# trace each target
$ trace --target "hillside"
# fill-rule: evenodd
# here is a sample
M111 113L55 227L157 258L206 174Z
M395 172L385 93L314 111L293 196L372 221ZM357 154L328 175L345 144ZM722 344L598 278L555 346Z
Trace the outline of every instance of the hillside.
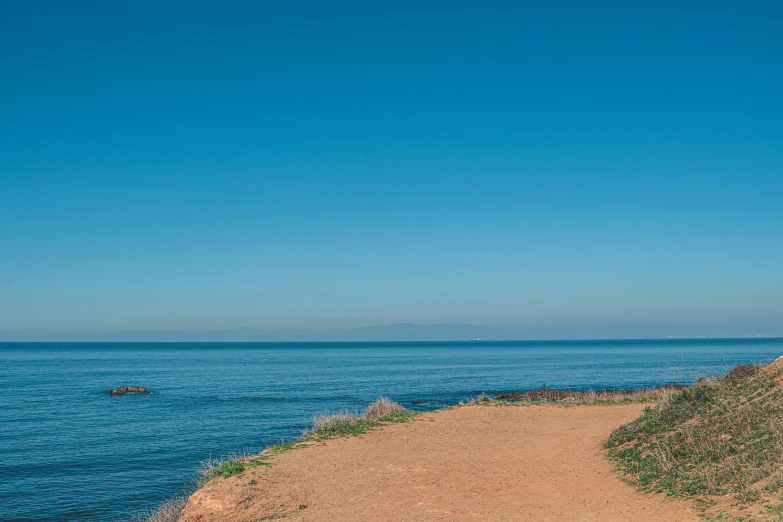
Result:
M646 408L641 417L615 430L606 444L610 456L641 490L692 498L703 508L708 519L721 520L783 520L783 359L765 366L747 365L739 366L724 376L711 379L703 379L695 386L664 398L654 406Z

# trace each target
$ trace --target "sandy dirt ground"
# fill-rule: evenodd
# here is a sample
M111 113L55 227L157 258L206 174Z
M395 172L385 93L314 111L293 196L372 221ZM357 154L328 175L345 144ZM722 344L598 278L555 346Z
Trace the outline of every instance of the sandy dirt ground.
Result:
M623 521L685 522L699 519L691 503L642 493L620 480L601 447L613 429L641 414L642 404L602 406L472 406L427 413L407 423L391 425L357 437L339 439L278 455L270 467L249 468L242 476L213 480L191 497L179 522L288 520L299 521Z

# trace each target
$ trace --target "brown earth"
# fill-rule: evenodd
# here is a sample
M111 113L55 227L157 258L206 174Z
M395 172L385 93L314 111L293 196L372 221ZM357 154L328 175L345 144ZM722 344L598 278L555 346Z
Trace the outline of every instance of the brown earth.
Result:
M240 477L214 479L191 497L179 522L195 522L283 520L328 522L359 521L631 521L682 522L700 519L689 502L640 493L619 479L602 446L613 429L637 417L643 408L642 404L602 406L550 405L508 406L471 406L433 412L356 437L336 439L276 456L271 467L248 468Z

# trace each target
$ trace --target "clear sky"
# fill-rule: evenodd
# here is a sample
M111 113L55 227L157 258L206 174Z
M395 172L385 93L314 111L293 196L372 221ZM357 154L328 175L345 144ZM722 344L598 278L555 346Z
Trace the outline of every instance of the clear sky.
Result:
M400 322L564 327L639 324L691 325L695 334L723 324L783 326L783 5L776 1L534 2L86 2L2 1L0 21L0 330L32 332L234 328L340 328Z

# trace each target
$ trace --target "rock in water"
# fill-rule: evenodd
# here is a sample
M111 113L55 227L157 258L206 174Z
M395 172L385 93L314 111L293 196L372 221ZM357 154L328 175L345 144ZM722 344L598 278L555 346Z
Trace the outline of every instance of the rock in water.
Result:
M139 394L147 394L152 393L145 388L141 386L120 386L115 389L111 389L106 393L109 395Z

